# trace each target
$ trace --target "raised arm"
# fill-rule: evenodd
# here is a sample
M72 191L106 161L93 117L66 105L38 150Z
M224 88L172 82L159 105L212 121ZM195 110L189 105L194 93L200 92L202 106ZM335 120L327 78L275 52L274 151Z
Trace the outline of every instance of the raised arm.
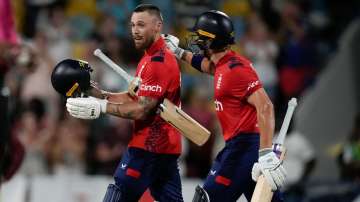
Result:
M166 34L167 35L163 35L164 39L166 42L168 48L175 54L177 58L182 60L189 64L196 69L202 72L214 75L215 71L215 65L209 60L205 57L201 55L195 55L191 52L183 49L178 46L179 42L178 38L172 35Z
M192 52L185 50L181 58L184 61L200 71L211 75L214 75L215 71L215 67L214 63L213 63L205 57L201 55L194 55Z

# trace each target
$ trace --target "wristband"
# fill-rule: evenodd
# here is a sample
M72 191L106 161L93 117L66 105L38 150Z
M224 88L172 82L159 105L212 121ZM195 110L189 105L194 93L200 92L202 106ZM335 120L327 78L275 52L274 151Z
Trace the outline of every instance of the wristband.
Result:
M193 55L191 62L192 67L193 67L199 71L202 72L201 65L202 62L204 58L204 56L199 54L195 54L197 55Z

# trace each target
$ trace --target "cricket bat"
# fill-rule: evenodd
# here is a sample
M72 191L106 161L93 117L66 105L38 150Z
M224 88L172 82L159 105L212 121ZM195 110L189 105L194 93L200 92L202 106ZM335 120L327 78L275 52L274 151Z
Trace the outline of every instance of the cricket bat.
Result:
M180 132L187 138L196 144L200 146L204 144L208 139L210 136L210 132L204 127L178 107L172 103L167 99L164 99L163 103L159 105L161 110L160 115L161 117Z
M166 121L180 132L180 133L191 141L200 146L204 144L208 140L210 136L210 132L204 127L199 123L188 115L178 107L172 103L168 99L164 99L163 103L159 106L160 112L160 116ZM94 55L98 57L110 67L118 74L126 80L129 85L129 89L134 92L129 92L130 94L135 95L138 88L141 82L140 78L131 76L118 65L105 55L99 48L94 51Z
M276 151L277 156L279 156L281 161L283 160L286 152L286 150L284 146L284 143L289 125L294 111L297 105L297 101L296 98L292 98L288 103L288 106L287 111L280 130L279 134L273 141L274 150ZM272 201L273 193L270 186L263 175L259 176L259 177L251 199L251 202L268 202Z

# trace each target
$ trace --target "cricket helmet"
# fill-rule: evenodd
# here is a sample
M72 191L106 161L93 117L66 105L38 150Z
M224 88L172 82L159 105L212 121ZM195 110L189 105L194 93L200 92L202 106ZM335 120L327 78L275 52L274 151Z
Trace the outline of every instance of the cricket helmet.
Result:
M91 68L87 62L81 60L65 59L57 64L54 69L51 76L51 80L53 88L59 93L66 97L79 97L81 93L89 89L90 87L90 72L92 72Z
M195 40L192 41L192 45L196 44L202 49L212 49L217 50L222 49L229 45L234 44L234 31L233 24L230 18L224 13L220 11L215 10L211 10L203 13L197 17L195 24L191 31L195 33Z

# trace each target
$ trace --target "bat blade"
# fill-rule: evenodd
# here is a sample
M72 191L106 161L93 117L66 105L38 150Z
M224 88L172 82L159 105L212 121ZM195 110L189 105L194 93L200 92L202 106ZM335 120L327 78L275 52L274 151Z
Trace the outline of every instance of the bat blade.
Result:
M178 107L169 101L170 100L165 99L163 103L160 105L161 109L160 116L166 121L178 130L184 136L196 144L200 146L204 144L209 138L210 136L210 132L204 127L195 120L188 115Z
M251 199L251 202L270 202L272 199L273 193L270 186L263 175L259 176L259 177Z

